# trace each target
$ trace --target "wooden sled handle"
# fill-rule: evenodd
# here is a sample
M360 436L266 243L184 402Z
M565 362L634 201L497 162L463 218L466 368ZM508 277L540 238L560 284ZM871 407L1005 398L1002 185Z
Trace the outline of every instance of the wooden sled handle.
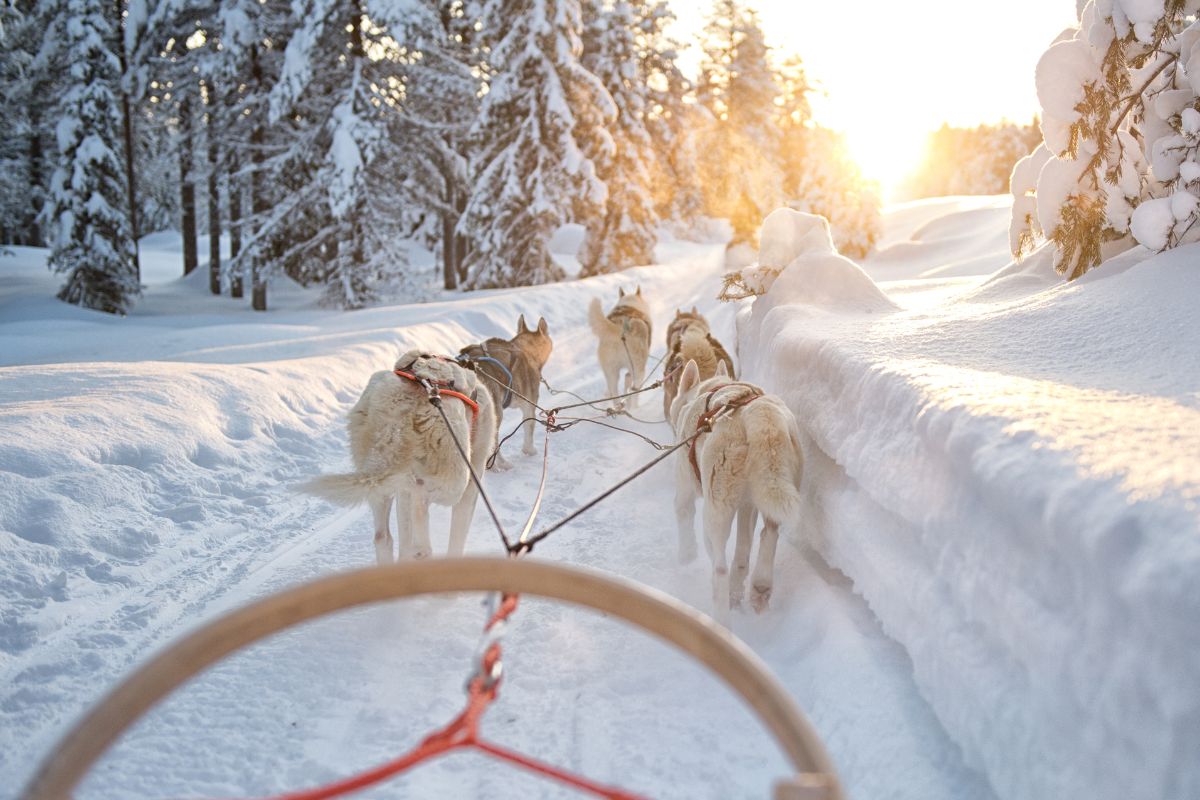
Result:
M234 651L284 629L330 613L362 605L424 594L467 591L497 591L527 594L567 602L614 615L673 644L718 675L753 708L795 768L797 776L777 786L778 797L802 797L808 800L843 800L844 796L829 758L814 730L778 681L747 646L709 618L660 591L588 569L540 560L476 557L421 560L343 572L272 595L212 621L172 645L132 673L82 718L43 762L22 796L28 800L61 800L69 796L89 770L133 722L182 683Z

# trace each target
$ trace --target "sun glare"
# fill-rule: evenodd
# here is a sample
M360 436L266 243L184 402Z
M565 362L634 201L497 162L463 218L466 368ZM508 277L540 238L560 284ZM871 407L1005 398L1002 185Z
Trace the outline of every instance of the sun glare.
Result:
M898 193L903 181L919 163L922 157L929 132L920 127L892 127L883 132L878 125L865 122L856 124L847 123L845 127L847 148L851 157L867 179L875 181L879 184L882 199L887 202L899 199Z
M1077 20L1075 0L1012 0L989 9L986 33L981 27L977 4L956 0L914 0L904 3L870 0L864 3L804 3L793 0L746 0L759 11L768 40L778 54L801 56L809 78L817 82L821 91L812 97L816 123L845 133L849 151L867 177L879 181L884 201L904 199L896 194L904 178L920 165L927 137L944 124L967 128L1009 120L1026 124L1039 110L1033 78L1036 63L1054 37ZM700 31L712 2L671 4L678 18L673 33L685 42ZM685 67L694 63L697 54L685 52Z

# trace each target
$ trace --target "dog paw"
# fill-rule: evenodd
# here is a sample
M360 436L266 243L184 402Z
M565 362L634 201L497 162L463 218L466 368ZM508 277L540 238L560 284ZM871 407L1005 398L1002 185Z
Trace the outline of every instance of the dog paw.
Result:
M430 558L432 556L432 552L431 548L426 548L422 547L410 550L404 555L405 560L422 560Z
M510 470L513 466L512 463L504 459L497 458L494 462L491 468L494 471L501 472Z
M523 446L522 449L522 453L527 456L532 456L538 454L536 448L532 446L527 447Z
M767 610L771 595L771 587L761 588L755 586L751 600L751 604L755 612L760 614Z
M732 610L739 610L742 608L743 596L739 594L737 595L731 593L730 598L729 605Z

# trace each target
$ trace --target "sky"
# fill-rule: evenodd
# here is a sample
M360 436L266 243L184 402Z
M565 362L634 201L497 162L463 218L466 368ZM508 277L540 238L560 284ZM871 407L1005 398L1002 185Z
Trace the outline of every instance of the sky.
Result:
M886 195L920 157L926 134L946 123L962 127L1007 120L1028 122L1038 110L1033 73L1040 55L1063 29L1076 23L1075 0L1012 0L985 4L972 0L814 0L754 0L748 4L758 9L769 42L782 52L798 54L825 94L812 98L817 121L845 132L854 156L868 176L881 181ZM677 20L673 35L688 42L702 30L711 2L687 0L671 4ZM691 52L690 64L698 63L698 53Z

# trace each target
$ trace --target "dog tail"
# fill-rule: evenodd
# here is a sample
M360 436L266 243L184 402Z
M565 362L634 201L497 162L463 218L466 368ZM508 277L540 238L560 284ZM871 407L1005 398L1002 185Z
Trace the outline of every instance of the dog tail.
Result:
M593 297L588 308L589 323L596 336L601 337L606 334L620 334L620 326L608 319L605 315L603 311L600 299Z
M747 405L740 412L751 451L756 456L749 460L749 483L752 501L765 517L783 524L798 517L801 509L800 483L803 459L797 423L789 409L779 399L768 397Z
M296 490L319 497L340 506L354 506L366 501L376 492L384 488L395 476L391 473L366 473L356 472L351 473L323 475L298 485Z

